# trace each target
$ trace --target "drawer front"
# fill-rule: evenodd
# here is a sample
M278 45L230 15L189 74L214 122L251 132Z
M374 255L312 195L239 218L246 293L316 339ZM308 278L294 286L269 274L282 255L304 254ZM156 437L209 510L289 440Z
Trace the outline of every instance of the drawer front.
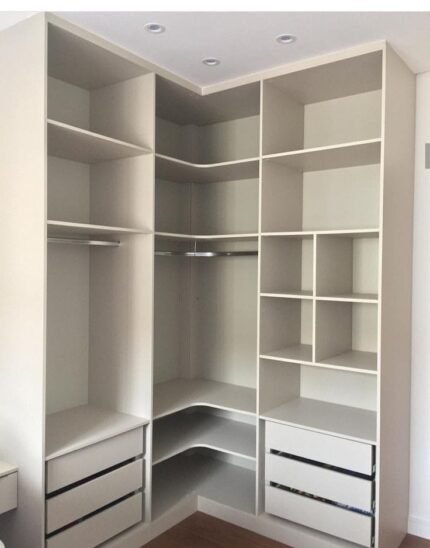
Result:
M371 445L329 435L289 426L271 422L266 422L266 449L268 453L272 449L320 462L334 466L372 476L373 466L373 453Z
M50 493L61 488L90 476L126 460L142 454L144 446L143 428L138 428L85 448L51 460L47 462L46 492Z
M17 497L18 479L18 475L16 472L0 478L0 514L1 514L16 508L17 506Z
M142 520L142 495L139 493L76 525L48 539L46 543L47 548L93 548L106 541L128 528Z
M370 512L372 511L373 481L355 477L327 469L271 454L266 454L266 482L273 482L342 504Z
M266 486L265 494L266 512L274 515L329 534L367 547L371 547L372 523L373 518L318 501L304 496L294 494L274 487Z
M128 494L143 487L143 461L140 459L133 462L50 499L46 503L46 516L47 522L46 529L48 534L67 525Z

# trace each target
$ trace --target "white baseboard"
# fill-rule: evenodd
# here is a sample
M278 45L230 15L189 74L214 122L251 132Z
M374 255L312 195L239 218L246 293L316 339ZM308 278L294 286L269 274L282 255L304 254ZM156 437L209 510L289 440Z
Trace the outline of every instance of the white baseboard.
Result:
M427 539L430 539L430 519L426 519L415 516L410 515L408 522L408 533L413 535Z

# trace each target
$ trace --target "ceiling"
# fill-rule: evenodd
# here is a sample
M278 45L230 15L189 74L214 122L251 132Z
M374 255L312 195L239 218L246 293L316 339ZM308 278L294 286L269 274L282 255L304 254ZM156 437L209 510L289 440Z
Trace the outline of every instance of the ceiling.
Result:
M202 88L295 61L369 42L385 39L393 46L415 72L430 71L430 12L97 12L56 12L57 15L83 27L133 52ZM159 34L150 34L142 27L149 22L156 22L166 26L166 32ZM289 45L281 45L274 39L281 33L295 34L297 41ZM207 67L200 61L205 57L215 57L221 59L221 65L214 67ZM0 27L7 26L5 19L13 20L14 16L0 11ZM17 16L22 18L26 15L22 13Z

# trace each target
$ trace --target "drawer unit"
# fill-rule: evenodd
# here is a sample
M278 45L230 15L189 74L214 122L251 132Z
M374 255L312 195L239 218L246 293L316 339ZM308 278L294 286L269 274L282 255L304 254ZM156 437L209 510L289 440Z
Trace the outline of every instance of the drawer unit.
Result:
M47 534L59 529L95 511L124 496L142 488L143 484L143 459L139 459L82 484L65 492L48 499L46 503L46 530Z
M363 546L370 547L372 543L373 517L354 512L310 498L271 486L266 486L265 493L265 500L266 512L274 515L349 541Z
M109 507L105 510L82 521L76 525L48 538L46 544L47 548L93 548L104 542L140 521L142 516L142 494L138 493L114 505Z
M266 451L275 450L352 471L371 476L373 472L373 449L372 445L299 428L272 422L266 422Z
M266 454L266 472L265 476L267 483L273 482L332 501L369 512L373 511L373 504L374 482L369 479L364 479L318 466L272 454Z
M0 514L2 514L16 508L17 506L17 499L18 477L18 472L14 472L0 477Z
M57 490L132 458L142 454L144 449L144 441L143 428L137 428L98 443L53 459L47 462L46 471L46 492L51 493Z

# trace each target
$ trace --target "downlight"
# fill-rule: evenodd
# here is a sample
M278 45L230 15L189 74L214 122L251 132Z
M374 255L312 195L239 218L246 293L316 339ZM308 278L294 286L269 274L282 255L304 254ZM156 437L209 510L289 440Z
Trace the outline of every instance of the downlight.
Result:
M295 42L296 41L296 37L294 35L290 34L282 34L278 36L277 35L276 41L281 44L285 45L286 44L291 44Z
M216 58L212 57L207 57L202 60L202 63L209 67L214 67L220 65L220 60Z
M158 23L152 22L151 22L144 25L145 30L150 33L154 34L158 34L162 33L166 30L164 26Z

